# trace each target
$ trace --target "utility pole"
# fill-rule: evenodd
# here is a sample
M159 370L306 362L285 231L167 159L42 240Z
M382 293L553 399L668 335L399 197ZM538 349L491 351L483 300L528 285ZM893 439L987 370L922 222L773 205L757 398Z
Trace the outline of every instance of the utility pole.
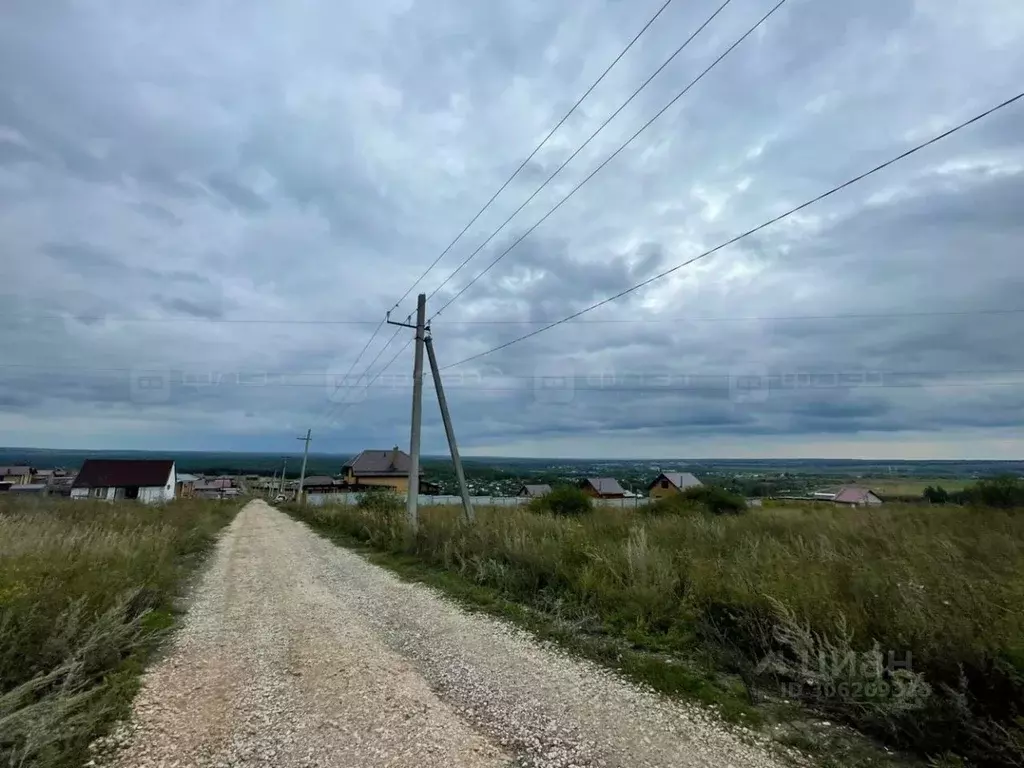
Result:
M396 323L387 318L389 324L415 328L415 344L410 446L410 466L408 482L407 516L410 527L415 532L418 527L419 465L420 453L420 441L422 410L422 394L423 358L426 316L426 294L419 294L417 298L417 318L415 327L408 323Z
M462 499L464 519L468 522L472 522L475 517L469 494L453 428L443 388L442 380L431 337L428 332L425 342L433 379L451 456L457 477Z
M297 440L303 440L305 444L300 474L300 478L296 500L301 504L305 504L304 487L304 482L306 470L309 446L311 438L311 429L307 429L305 437L298 437Z
M267 492L267 496L268 500L273 498L274 494L274 488L277 487L277 471L275 468L273 475L271 483L268 487Z
M285 483L287 467L287 457L283 457L283 467L280 480L280 484L278 490L279 495L283 494L285 487Z

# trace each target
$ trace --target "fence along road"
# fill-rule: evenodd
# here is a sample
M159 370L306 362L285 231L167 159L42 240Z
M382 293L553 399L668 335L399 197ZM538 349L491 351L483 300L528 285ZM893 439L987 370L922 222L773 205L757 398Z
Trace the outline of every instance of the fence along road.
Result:
M347 506L357 505L362 497L363 493L309 493L306 498L309 505L320 506L333 504ZM526 507L532 498L521 496L470 496L471 503L475 506ZM610 498L604 499L592 498L591 502L596 506L629 509L647 505L651 500L646 497L629 497L620 499ZM431 495L419 494L417 503L419 507L440 506L457 506L462 504L462 496L444 495Z
M123 768L149 766L395 767L400 768L531 766L538 768L710 766L774 768L778 765L751 735L724 729L708 712L639 688L590 663L568 657L491 618L465 612L430 589L409 584L324 539L262 501L249 502L222 537L170 654L145 675L131 724L113 738L122 749L97 761Z

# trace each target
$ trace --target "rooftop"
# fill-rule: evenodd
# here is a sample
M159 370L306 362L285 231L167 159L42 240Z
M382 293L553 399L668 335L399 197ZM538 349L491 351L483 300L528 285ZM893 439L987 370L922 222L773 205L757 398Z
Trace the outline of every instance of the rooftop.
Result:
M86 459L73 484L74 488L89 487L127 487L131 486L148 487L164 486L167 482L175 462L169 459L157 460Z

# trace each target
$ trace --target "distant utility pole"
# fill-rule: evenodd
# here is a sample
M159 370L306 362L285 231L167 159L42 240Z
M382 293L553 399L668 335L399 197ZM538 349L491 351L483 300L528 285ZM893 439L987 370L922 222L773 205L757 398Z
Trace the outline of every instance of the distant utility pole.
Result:
M277 487L277 471L275 468L273 475L272 480L270 484L267 489L267 498L270 499L274 496L274 488Z
M416 324L394 322L387 318L389 324L416 329L414 362L412 413L410 443L410 467L407 504L407 515L411 528L415 531L418 526L418 507L422 404L423 354L425 345L428 353L433 377L451 454L460 486L463 503L464 517L469 521L475 519L457 446L431 338L426 327L426 294L419 294L417 300L417 319Z
M305 503L305 498L303 494L304 490L304 482L307 464L309 445L311 438L311 429L307 429L306 437L301 437L295 438L305 442L303 457L300 474L300 478L296 500L303 504Z
M287 457L283 457L283 467L280 480L280 484L278 490L278 495L283 494L285 487L285 482L287 467Z

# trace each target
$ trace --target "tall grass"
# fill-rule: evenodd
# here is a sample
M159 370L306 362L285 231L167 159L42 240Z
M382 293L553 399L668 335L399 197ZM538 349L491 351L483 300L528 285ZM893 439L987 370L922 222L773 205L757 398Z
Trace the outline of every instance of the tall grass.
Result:
M117 503L0 497L0 763L15 766L69 766L84 763L88 745L112 719L126 714L144 659L174 621L174 599L220 528L231 519L239 505L204 501L181 501L153 508L130 502Z
M683 515L646 517L602 508L582 517L558 518L522 510L480 510L476 525L461 524L455 509L426 508L417 535L407 533L400 508L295 508L294 513L321 527L388 552L407 555L500 591L503 596L649 651L683 657L710 652L718 665L742 675L752 697L799 698L896 746L931 755L954 752L982 765L1023 765L1024 752L1024 514L1006 510L925 507L758 509L737 516Z

